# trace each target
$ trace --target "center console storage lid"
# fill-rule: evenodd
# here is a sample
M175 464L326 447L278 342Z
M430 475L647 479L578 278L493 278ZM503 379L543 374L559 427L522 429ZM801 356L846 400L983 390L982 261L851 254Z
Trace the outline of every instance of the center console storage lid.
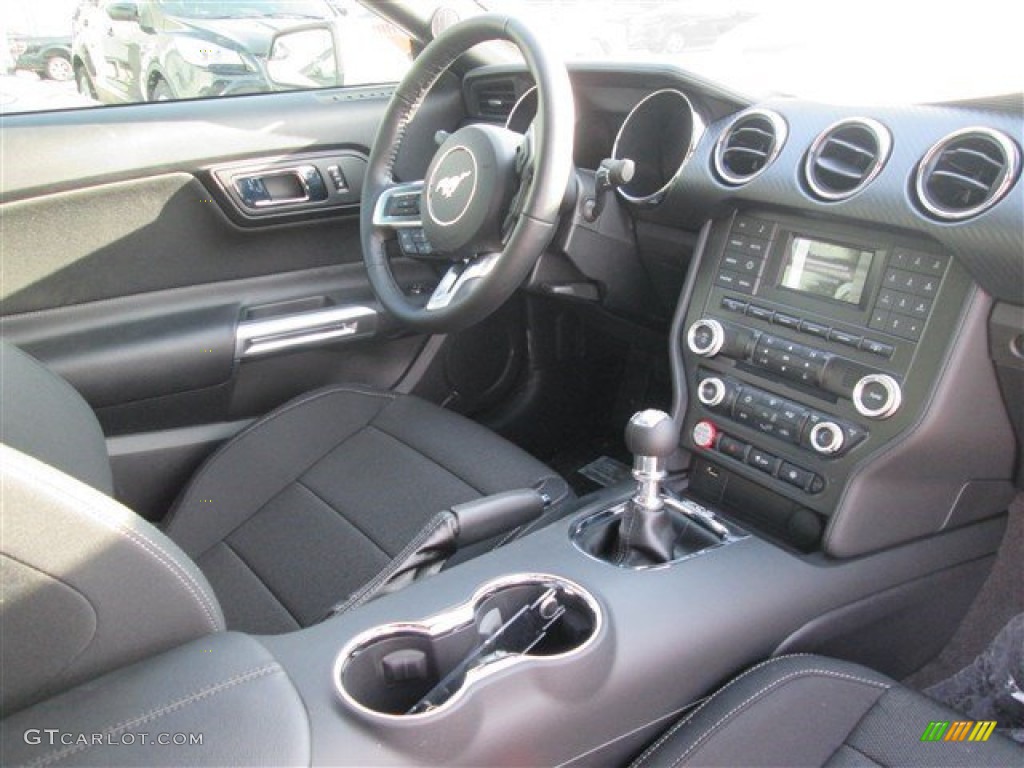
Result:
M100 766L309 765L311 757L310 728L303 703L284 670L258 641L243 634L217 633L114 672L4 719L0 742L0 762L6 765L46 765L51 763Z

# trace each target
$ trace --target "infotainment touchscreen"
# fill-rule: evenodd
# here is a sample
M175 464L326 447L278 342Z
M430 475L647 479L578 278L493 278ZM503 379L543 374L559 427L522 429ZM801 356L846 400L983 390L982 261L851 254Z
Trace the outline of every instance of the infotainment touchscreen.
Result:
M861 304L868 275L875 252L794 235L790 242L780 286L803 293L856 305Z

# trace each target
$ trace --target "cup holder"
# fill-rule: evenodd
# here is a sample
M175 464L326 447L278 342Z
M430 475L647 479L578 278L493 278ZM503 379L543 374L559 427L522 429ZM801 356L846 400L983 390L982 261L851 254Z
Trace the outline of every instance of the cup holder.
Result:
M598 635L602 622L600 607L591 595L569 580L547 575L528 574L508 577L486 583L467 602L422 621L382 625L358 635L340 651L334 669L334 681L342 700L356 711L375 719L407 719L430 717L450 707L483 680L500 670L550 659L562 659L583 651Z

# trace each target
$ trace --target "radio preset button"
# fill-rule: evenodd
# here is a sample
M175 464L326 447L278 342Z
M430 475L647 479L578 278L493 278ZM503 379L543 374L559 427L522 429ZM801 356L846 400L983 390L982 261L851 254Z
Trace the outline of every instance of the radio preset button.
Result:
M890 313L885 310L877 310L873 312L868 325L871 329L883 331L887 330L888 328Z
M913 297L908 314L921 318L927 318L932 306L932 300L927 298L917 297Z
M771 322L774 314L773 310L753 304L750 304L747 309L747 315L754 318L767 322Z
M801 324L801 331L810 335L825 339L828 339L830 328L831 327L805 320Z
M890 359L894 353L894 347L886 343L866 338L861 343L860 348L872 354Z
M801 318L786 314L776 312L773 318L773 323L775 324L792 330L799 331L802 320Z
M923 277L919 276L910 290L918 296L933 298L937 293L939 285L939 278L927 276Z
M886 289L880 293L875 305L875 309L879 311L890 311L893 309L897 296L900 295L897 291Z
M915 297L909 294L894 292L890 292L892 295L892 305L889 307L890 311L905 314L909 314L909 312Z
M829 335L829 339L834 342L853 348L858 348L862 340L862 337L843 331L833 328Z
M721 307L729 311L744 314L748 306L747 302L742 301L731 297L723 297L721 301Z
M894 249L890 266L934 276L941 276L945 270L948 262L947 257L913 251L901 248Z
M914 341L919 340L923 331L924 323L923 319L904 316L895 313L890 316L888 331L894 335Z

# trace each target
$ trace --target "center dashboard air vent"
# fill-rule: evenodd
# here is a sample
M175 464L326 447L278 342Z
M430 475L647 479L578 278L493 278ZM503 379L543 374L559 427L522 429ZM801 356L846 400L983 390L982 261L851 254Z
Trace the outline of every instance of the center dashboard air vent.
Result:
M511 78L501 80L490 80L477 84L474 90L474 97L478 116L490 120L503 122L507 119L518 99L515 82Z
M804 170L807 185L816 196L827 201L839 201L850 197L870 183L882 170L891 150L892 140L888 129L877 121L866 118L852 118L832 124L815 140L807 154Z
M985 128L967 128L944 137L927 152L918 167L915 184L918 200L927 212L936 218L947 221L959 221L978 215L1000 201L1012 187L1020 170L1020 154L1016 144L1003 133Z
M723 182L733 186L738 186L749 182L767 169L777 157L786 141L788 130L785 120L777 113L765 110L749 110L742 113L725 129L715 145L713 161L715 171Z

